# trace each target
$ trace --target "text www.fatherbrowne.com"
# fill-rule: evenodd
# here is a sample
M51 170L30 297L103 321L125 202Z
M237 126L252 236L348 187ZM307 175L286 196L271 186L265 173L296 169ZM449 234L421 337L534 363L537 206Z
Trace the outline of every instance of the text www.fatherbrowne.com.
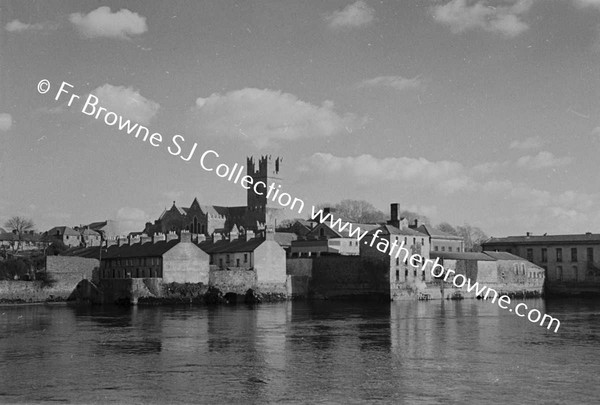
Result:
M343 221L339 218L335 219L330 213L325 214L321 209L317 211L313 206L312 217L322 223L327 223L330 228L340 231L347 230L350 237L355 237L360 242L367 244L372 247L378 241L376 249L394 258L401 258L402 263L407 263L414 267L421 267L421 271L425 271L430 266L429 270L434 278L450 282L457 288L462 288L466 287L466 291L484 299L491 299L492 304L496 302L501 309L513 312L520 317L526 317L529 321L551 329L555 325L554 333L558 331L561 323L558 319L542 313L536 309L528 310L528 306L522 302L512 307L510 297L506 295L499 295L497 291L484 285L480 286L479 282L472 283L471 279L451 269L445 269L439 262L439 257L434 260L426 259L418 254L412 254L406 249L404 240L400 244L396 239L391 242L378 237L382 230L378 229L369 236L371 240L362 241L370 231L361 232L360 227L354 227L351 223Z

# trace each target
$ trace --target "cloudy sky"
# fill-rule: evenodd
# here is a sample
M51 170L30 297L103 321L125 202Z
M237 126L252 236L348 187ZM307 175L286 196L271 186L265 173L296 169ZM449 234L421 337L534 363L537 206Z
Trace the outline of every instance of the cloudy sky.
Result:
M244 163L247 155L271 154L283 157L284 189L307 204L365 198L387 213L390 201L428 216L435 222L470 223L495 236L525 233L600 232L600 67L600 0L550 0L280 1L190 1L186 2L0 1L0 12L0 222L13 215L30 216L42 231L57 225L75 225L109 218L122 220L134 231L173 203L187 207L196 196L204 204L245 205L245 190L201 169L197 156L188 162L168 153L169 140L178 133L184 137L182 156L197 141L199 152L213 148L225 164ZM80 110L88 93L96 95L101 106L163 135L163 145L156 147ZM74 86L69 92L82 96L69 106L67 95L54 99L63 80ZM36 87L42 78L50 82L50 91L41 95Z

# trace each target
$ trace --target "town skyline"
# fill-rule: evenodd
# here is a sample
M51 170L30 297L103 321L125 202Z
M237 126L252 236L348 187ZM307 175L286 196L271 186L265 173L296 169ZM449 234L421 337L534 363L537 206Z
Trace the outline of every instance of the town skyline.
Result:
M596 158L600 144L600 82L595 69L600 59L600 2L590 0L489 2L456 0L406 2L334 1L317 4L269 1L163 5L140 2L63 2L53 5L2 1L0 45L4 57L0 62L0 185L0 225L16 214L34 219L40 232L62 224L70 226L109 219L122 221L129 230L140 230L174 202L186 207L197 197L201 204L232 206L245 205L245 194L240 187L203 170L198 164L173 158L164 148L155 148L67 105L67 99L54 100L55 89L64 81L73 85L82 96L93 92L104 106L169 138L179 133L199 148L196 154L212 148L229 164L243 163L247 156L282 156L283 189L310 205L347 199L366 200L385 213L392 202L431 218L432 224L475 225L491 236L518 235L526 232L558 234L596 232L600 229L600 185L587 177L599 169ZM36 88L41 79L50 80L53 90L43 96Z

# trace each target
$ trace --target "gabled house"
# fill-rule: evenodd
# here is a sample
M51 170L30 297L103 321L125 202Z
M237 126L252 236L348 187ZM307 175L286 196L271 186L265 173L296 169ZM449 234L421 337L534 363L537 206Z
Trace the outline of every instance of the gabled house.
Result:
M80 233L69 227L65 226L59 226L51 229L44 234L49 242L55 241L59 241L63 243L69 247L75 247L80 246L81 242L81 237Z
M411 228L428 235L430 240L431 252L464 252L464 240L462 237L450 234L433 227L431 225L423 224L419 225L417 220L415 220Z
M130 244L124 241L121 245L111 245L101 259L100 279L149 278L159 278L165 283L201 283L208 284L209 278L209 255L192 242L190 233L183 231L178 239L166 240L164 234L155 236L150 240L143 238L137 243Z
M330 221L320 223L310 230L304 237L291 242L290 253L291 257L298 257L319 256L323 254L332 254L348 256L358 256L360 253L358 235L378 227L378 224L363 224L345 221L340 218L340 226L331 226ZM335 217L334 222L339 219ZM345 228L342 230L338 229L341 227Z

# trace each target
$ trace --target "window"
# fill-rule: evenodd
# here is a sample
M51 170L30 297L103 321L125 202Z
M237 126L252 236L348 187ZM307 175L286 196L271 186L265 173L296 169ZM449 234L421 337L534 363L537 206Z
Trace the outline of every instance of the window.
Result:
M441 248L442 253L443 252L445 251L445 247L443 245Z
M425 272L425 270L423 270L422 273L422 281L426 281Z
M456 250L458 252L460 252L460 247L457 247Z
M352 246L352 241L350 241L349 244L349 246Z
M448 251L451 252L452 252L452 247L448 247Z
M562 248L556 248L556 261L558 262L562 262Z
M223 260L221 257L219 260L219 267L222 268L223 268Z
M542 263L546 263L547 261L547 248L542 248L541 251L541 261Z
M577 262L577 248L571 248L571 262Z
M226 256L226 264L229 264L230 262L230 256L228 253Z
M240 260L238 257L236 260L236 267L240 267Z
M400 275L400 271L398 270L396 270L396 282L399 282Z
M562 280L563 274L562 270L562 266L557 266L556 271L556 279L558 280Z
M514 264L513 266L513 270L516 276L517 275L519 274L518 264Z
M417 277L417 271L418 270L414 269L413 274L414 277Z
M408 278L408 269L405 269L405 282Z
M589 247L587 249L587 261L591 263L594 259L593 254L593 248Z
M434 251L438 251L438 246L435 246L434 249Z
M421 238L421 245L424 246L424 238Z
M319 231L319 235L320 237L324 237L325 236L325 232L324 228L321 228Z
M416 243L416 239L417 238L413 237L413 245L417 244Z
M244 255L244 263L247 263L248 261L248 255L246 252Z
M398 266L400 263L399 257L397 257L396 260L396 265Z
M528 261L533 262L533 250L532 248L528 248L526 252L527 258Z

